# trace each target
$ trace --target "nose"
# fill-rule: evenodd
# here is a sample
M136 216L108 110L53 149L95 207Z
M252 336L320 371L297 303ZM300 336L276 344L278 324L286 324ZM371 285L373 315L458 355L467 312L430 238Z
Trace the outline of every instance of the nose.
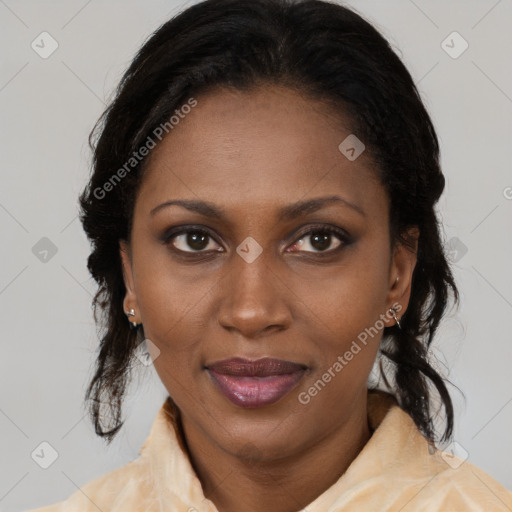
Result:
M219 314L219 324L229 331L238 331L244 338L255 339L272 331L285 330L290 326L292 315L287 303L287 288L276 272L271 269L264 252L254 261L249 263L235 253L228 272L221 286L223 293Z

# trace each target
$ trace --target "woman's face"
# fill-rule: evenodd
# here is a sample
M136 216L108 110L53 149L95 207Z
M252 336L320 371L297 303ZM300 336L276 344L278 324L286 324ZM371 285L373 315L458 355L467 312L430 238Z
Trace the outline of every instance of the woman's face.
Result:
M396 302L405 310L409 299L411 278L416 260L414 254L401 248L393 252L389 240L389 209L386 191L377 180L366 152L354 160L350 150L343 155L338 146L351 133L347 121L344 127L329 108L285 88L267 87L248 92L221 90L197 97L197 105L175 125L169 135L154 148L136 201L130 252L120 243L126 285L125 310L135 308L137 321L143 323L145 335L160 351L153 364L169 394L181 410L185 430L233 455L271 459L296 454L331 433L352 423L357 430L366 420L366 385L384 328L395 323L388 310ZM215 370L213 363L234 358L285 360L298 366L262 365L260 374L251 372L250 365L226 364ZM299 202L324 199L313 207L291 208ZM170 201L191 201L195 208L176 205L160 206ZM325 228L338 230L340 234L325 232Z

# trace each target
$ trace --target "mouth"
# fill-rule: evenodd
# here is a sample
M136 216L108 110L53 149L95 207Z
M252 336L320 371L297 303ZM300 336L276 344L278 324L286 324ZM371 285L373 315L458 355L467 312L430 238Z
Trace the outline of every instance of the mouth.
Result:
M219 391L235 405L245 408L256 408L273 404L285 396L295 387L305 374L308 366L288 361L269 358L263 358L255 361L242 358L233 358L206 365L205 368Z

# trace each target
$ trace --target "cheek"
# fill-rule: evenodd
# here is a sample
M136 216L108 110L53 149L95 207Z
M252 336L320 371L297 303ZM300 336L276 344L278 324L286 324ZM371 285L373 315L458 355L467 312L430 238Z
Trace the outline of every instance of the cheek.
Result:
M198 268L192 265L186 265L177 263L173 260L167 247L150 240L147 234L145 240L134 248L135 288L138 303L145 326L145 332L150 338L150 333L164 345L169 345L169 349L187 346L186 339L188 334L195 330L192 326L199 323L204 317L209 299L209 291L215 284L215 276L211 273L200 277ZM140 235L141 241L144 236Z
M144 285L144 290L139 296L141 306L141 314L144 321L144 330L146 337L152 340L159 348L164 358L168 363L181 368L189 367L194 359L198 365L199 344L205 337L199 335L205 330L205 319L208 315L207 304L208 299L203 291L199 290L195 287L181 283L179 279L171 279L162 276L154 280L147 280Z
M356 402L361 399L361 390L366 389L366 385L380 345L384 325L380 317L384 312L380 306L380 301L372 287L362 286L360 281L354 278L346 280L342 289L330 290L329 301L324 300L324 306L309 327L307 338L313 341L314 347L312 351L315 362L313 369L304 388L301 403L309 402L316 414L321 415L335 403L340 414L348 408L355 407Z
M310 272L300 272L295 275L305 275L297 279L295 292L308 306L323 324L337 330L344 325L348 328L355 326L366 327L369 321L373 323L384 310L388 289L388 281L389 255L382 249L383 245L377 240L366 239L360 241L356 246L349 248L342 258L339 264L328 268L312 268ZM289 284L294 287L294 282Z
M303 296L308 297L307 306L309 321L305 324L309 339L313 340L319 364L316 371L323 373L329 369L337 375L336 379L341 380L339 375L343 374L351 382L358 379L360 373L365 380L365 373L370 371L377 352L384 327L382 316L386 313L385 308L388 289L388 275L389 255L382 250L381 244L368 244L360 247L344 260L343 264L321 280L308 280L307 286L303 286ZM332 368L338 360L338 356L342 356L343 371L338 366Z
M204 331L204 319L207 314L208 296L208 287L199 286L198 282L177 269L169 267L169 259L149 258L144 261L142 257L139 262L136 286L137 299L144 325L144 335L157 346L160 352L154 362L155 369L172 397L180 395L182 386L191 390L193 379L197 377L202 359L200 340L205 338L197 334Z

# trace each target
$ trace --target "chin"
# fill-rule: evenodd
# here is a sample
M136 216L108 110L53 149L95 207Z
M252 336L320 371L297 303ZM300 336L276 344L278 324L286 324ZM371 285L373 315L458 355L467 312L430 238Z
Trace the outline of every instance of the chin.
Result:
M218 439L219 445L228 453L240 459L256 463L259 462L266 462L279 459L292 454L295 450L295 445L301 443L291 436L300 429L300 424L294 427L288 426L284 429L278 429L279 425L283 425L281 421L277 423L262 422L257 430L253 427L255 422L251 421L244 425L236 424L229 422L231 429L227 431L220 432L222 439Z

